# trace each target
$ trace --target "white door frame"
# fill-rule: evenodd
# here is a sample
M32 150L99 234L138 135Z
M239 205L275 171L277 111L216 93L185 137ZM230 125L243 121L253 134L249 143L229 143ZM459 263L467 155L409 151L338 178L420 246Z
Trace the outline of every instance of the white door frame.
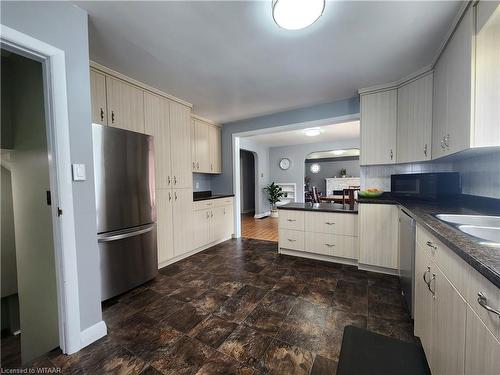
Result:
M346 115L317 120L314 120L291 124L265 128L244 132L232 133L233 165L233 190L235 197L234 224L235 232L234 236L237 238L241 237L241 225L240 188L241 184L240 177L240 137L245 137L260 134L267 134L285 131L295 130L341 123L358 120L360 119L360 113Z
M68 111L66 85L65 55L64 51L1 24L0 40L2 47L42 63L44 79L44 95L49 163L50 184L52 199L53 234L56 269L59 335L59 343L63 352L70 354L80 350L81 346L80 331L80 315L76 249L71 166ZM59 207L62 211L62 215L58 216Z

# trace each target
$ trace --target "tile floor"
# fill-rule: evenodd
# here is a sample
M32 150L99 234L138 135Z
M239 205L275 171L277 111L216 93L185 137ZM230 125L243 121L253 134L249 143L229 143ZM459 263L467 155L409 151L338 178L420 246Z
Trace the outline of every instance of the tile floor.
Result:
M358 270L354 267L277 255L276 242L243 239L228 241L161 270L159 275L155 280L105 304L103 314L110 334L74 355L66 356L55 351L37 361L33 366L60 367L65 374L99 374L103 373L138 374L335 374L344 326L351 324L407 341L415 341L412 324L403 306L397 278Z

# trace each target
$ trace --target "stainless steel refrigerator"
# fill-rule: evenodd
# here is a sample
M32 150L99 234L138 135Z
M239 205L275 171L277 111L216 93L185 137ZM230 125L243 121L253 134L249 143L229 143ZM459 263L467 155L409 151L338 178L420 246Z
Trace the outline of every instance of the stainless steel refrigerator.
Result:
M157 250L156 229L154 151L153 137L134 132L101 125L92 124L98 238L101 274L101 300L105 300L127 291L157 276Z

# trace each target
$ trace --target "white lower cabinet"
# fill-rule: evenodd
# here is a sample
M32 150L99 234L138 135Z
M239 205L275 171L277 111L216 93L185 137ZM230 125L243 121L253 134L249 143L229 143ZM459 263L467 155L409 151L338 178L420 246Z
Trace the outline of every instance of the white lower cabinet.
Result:
M326 255L351 259L357 259L357 255L358 237L356 236L335 235L320 233L305 232L305 251Z
M489 375L498 374L500 366L500 342L490 328L495 330L496 325L492 325L490 321L500 319L497 315L485 309L466 297L470 288L484 290L472 281L484 277L461 260L454 259L450 250L424 230L419 225L416 230L420 238L416 242L415 267L415 301L414 332L420 339L432 373L436 375ZM500 293L497 287L495 291L489 288L488 293L493 297L489 302L497 309L495 297ZM422 238L439 245L435 251L421 242ZM434 256L439 252L441 256ZM459 279L456 275L463 275ZM450 280L456 280L455 284Z
M399 210L398 206L387 204L359 204L358 208L360 240L359 261L360 264L397 270L399 266L398 261L398 237L399 225L398 227Z
M234 232L233 209L233 198L222 198L212 200L195 202L193 206L193 226L194 230L193 239L193 249L195 249L230 238Z
M173 214L172 189L156 189L156 199L157 221L157 233L158 255L158 263L163 264L174 257L173 244Z
M192 226L190 225L192 221L192 206L193 194L191 189L173 189L173 232L174 254L175 257L186 253L192 250Z

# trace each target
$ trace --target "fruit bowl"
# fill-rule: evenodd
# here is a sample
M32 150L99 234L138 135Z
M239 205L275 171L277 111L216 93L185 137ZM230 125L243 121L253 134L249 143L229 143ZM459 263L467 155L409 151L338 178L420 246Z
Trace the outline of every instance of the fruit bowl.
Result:
M358 196L362 198L375 198L380 197L383 193L383 191L376 189L369 189L365 190L361 190L358 192Z

